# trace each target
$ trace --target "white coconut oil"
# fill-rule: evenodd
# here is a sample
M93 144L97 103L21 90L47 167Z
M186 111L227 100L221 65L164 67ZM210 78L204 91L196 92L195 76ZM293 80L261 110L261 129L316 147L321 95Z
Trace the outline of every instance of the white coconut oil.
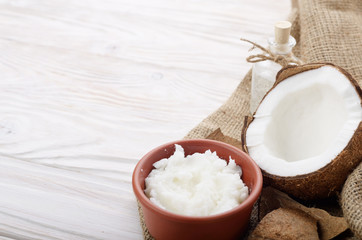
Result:
M233 159L230 159L228 163L224 160L218 157L216 153L208 150L204 153L195 153L191 155L185 156L183 148L179 145L175 145L176 150L172 156L154 163L154 168L145 181L145 193L153 203L164 209L177 214L192 216L207 216L220 213L236 207L246 199L248 195L248 188L243 182L241 178L242 172L241 167L237 165Z

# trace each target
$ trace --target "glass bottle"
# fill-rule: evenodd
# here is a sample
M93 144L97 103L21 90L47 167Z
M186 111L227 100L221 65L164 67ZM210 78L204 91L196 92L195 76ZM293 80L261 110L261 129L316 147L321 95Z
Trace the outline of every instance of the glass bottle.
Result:
M281 65L273 61L269 60L266 60L254 63L252 70L251 94L250 107L250 113L253 114L256 110L265 94L268 92L275 82L277 73L282 67ZM291 23L287 21L280 21L275 24L274 28L275 32L275 36L268 39L269 49L272 54L277 55L287 56L293 59L297 60L292 53L292 49L296 44L296 40L290 35Z

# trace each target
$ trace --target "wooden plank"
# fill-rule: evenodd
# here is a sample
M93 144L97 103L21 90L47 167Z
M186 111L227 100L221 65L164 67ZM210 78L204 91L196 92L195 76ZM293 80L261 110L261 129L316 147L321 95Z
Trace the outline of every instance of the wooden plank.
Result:
M40 0L20 1L5 0L0 2L0 190L0 239L141 239L142 235L131 185L131 174L139 158L152 148L166 142L182 138L188 131L225 101L251 66L244 61L250 46L239 41L240 36L266 44L265 38L273 33L274 21L285 19L289 10L289 1L236 0L186 0L182 1L150 0L112 0L44 1Z

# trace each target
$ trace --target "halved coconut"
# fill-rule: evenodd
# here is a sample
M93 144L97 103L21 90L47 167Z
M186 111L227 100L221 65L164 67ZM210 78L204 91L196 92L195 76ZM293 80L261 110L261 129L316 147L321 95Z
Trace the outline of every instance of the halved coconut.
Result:
M300 66L284 68L278 73L276 83L263 99L252 118L246 118L242 135L242 144L244 149L256 162L262 170L265 184L271 185L296 197L307 200L328 197L341 188L347 176L362 160L362 92L356 81L345 70L331 64L308 64Z

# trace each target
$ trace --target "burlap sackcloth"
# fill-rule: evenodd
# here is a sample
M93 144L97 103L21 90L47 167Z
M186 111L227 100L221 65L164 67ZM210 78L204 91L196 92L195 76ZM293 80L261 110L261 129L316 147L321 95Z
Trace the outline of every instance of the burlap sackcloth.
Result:
M341 196L341 206L343 210L343 213L351 229L355 234L358 238L362 239L362 163L353 171L353 172L348 178L343 188Z
M362 0L292 0L292 9L289 19L292 23L291 35L297 40L297 44L293 50L294 54L306 63L319 62L329 62L340 66L348 71L357 81L360 86L362 85ZM244 117L249 114L250 87L251 81L251 72L249 71L227 102L204 120L187 134L186 139L197 138L205 138L216 129L220 128L223 134L236 139L240 140ZM350 200L349 192L359 191L361 195L361 170L358 176L347 183L352 182L343 190L342 204L344 206L344 215L354 231L361 228L361 216L362 212L361 208L358 215L349 212L355 211L355 207L349 205L355 205L354 200L359 201L361 207L361 196L360 194L358 199ZM143 221L142 212L140 209L141 224L144 231L144 237L148 240L153 239L150 235ZM251 227L256 224L255 210L252 214Z

